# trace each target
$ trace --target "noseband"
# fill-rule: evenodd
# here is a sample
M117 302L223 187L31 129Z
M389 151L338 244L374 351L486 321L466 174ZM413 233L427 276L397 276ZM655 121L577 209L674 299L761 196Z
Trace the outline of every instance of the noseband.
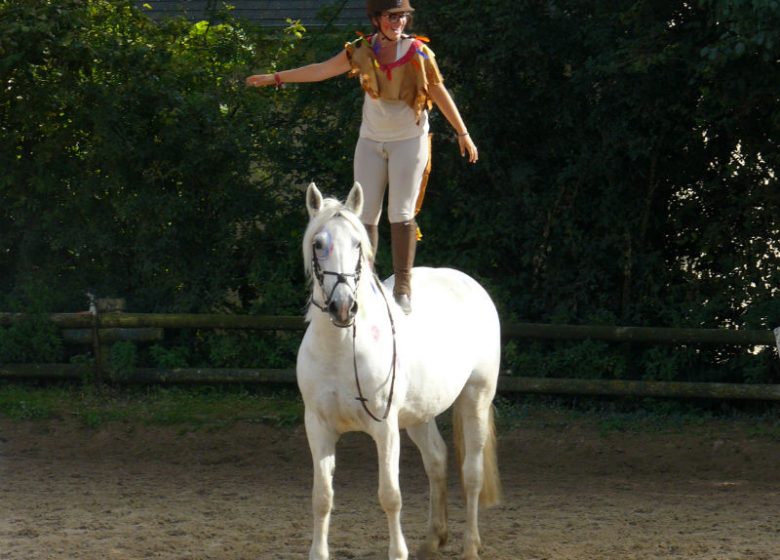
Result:
M326 292L324 284L325 276L336 276L336 281L331 290L322 304L315 301L312 294L310 302L322 311L328 313L333 296L337 287L341 284L345 284L349 286L349 278L354 279L354 286L351 290L356 302L357 300L357 291L362 271L362 245L359 249L357 264L353 273L347 273L330 271L322 269L316 256L316 251L313 251L312 262L312 269L315 277L323 293ZM349 327L354 321L350 323L342 326L342 328Z

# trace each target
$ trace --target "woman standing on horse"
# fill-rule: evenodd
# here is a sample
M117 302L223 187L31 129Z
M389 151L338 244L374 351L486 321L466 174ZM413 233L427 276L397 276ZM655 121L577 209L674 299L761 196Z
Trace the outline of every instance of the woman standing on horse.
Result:
M417 237L416 213L430 154L428 111L436 104L455 130L461 154L474 164L478 158L478 152L455 103L445 87L434 56L425 39L403 34L415 11L408 0L366 0L367 14L376 32L345 45L345 49L329 60L272 74L252 75L245 80L248 86L280 86L284 83L319 82L348 72L350 76L358 76L365 93L360 132L354 159L354 178L363 188L365 201L361 217L371 239L375 253L378 245L378 227L385 190L389 187L387 212L391 228L392 261L395 276L394 295L396 301L407 314L411 311L411 275L414 262Z

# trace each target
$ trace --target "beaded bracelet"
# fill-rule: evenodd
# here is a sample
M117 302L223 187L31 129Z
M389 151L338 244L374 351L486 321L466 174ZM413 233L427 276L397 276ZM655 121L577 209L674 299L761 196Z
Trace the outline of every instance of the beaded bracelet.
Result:
M464 137L469 136L469 132L467 131L463 133L457 133L457 136L460 137Z
M282 88L284 84L279 73L275 71L274 76L274 80L276 84L277 89Z

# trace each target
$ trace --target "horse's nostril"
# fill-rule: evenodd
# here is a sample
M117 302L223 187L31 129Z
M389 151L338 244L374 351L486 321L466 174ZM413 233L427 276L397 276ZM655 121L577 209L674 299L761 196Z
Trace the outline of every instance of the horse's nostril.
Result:
M335 315L337 313L338 309L338 308L337 304L333 301L331 301L328 306L328 312Z
M354 317L357 313L358 309L358 305L357 301L354 301L350 309L350 315Z

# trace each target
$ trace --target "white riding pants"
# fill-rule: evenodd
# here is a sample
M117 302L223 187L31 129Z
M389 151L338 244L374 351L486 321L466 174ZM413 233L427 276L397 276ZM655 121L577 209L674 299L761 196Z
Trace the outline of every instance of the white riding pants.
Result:
M423 175L429 156L428 134L406 140L387 142L378 142L363 137L359 138L355 151L354 164L354 179L362 185L364 196L364 205L361 217L362 222L369 225L378 225L381 215L385 191L389 184L387 213L389 222L393 223L408 222L414 219L416 203Z

